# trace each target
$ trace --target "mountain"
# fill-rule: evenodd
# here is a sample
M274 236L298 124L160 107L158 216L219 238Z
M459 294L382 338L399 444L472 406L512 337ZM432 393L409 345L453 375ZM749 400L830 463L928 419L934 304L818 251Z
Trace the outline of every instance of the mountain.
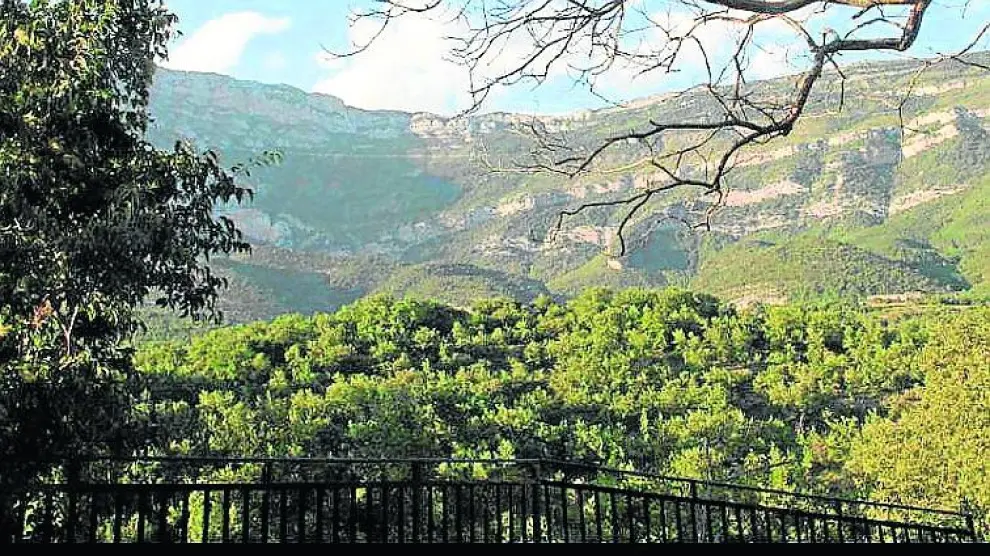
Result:
M252 205L218 208L238 223L256 247L252 256L220 260L216 266L233 284L223 304L232 320L256 319L287 311L327 310L372 292L426 296L461 304L480 294L530 299L543 294L565 297L587 286L640 286L685 285L737 300L773 300L828 294L865 296L925 292L990 291L990 73L957 64L937 65L918 75L916 62L884 62L846 67L843 102L839 111L837 75L824 77L796 129L788 137L746 151L708 233L691 231L667 217L689 215L704 209L695 192L675 191L656 201L631 225L632 250L622 259L607 259L602 251L614 238L620 212L603 210L567 221L553 242L546 241L548 228L561 210L640 188L654 176L642 165L624 172L569 180L553 175L493 172L491 166L523 158L533 145L518 130L533 123L589 143L651 120L666 121L704 109L700 92L657 96L616 108L551 117L496 113L451 120L430 114L359 110L329 96L209 74L158 70L153 87L151 139L164 147L183 137L218 151L229 164L246 161L266 150L279 150L284 157L280 165L258 169L249 180L258 192ZM785 78L755 85L782 95L794 82ZM913 93L903 108L903 127L896 109L909 90ZM614 160L632 153L619 150Z

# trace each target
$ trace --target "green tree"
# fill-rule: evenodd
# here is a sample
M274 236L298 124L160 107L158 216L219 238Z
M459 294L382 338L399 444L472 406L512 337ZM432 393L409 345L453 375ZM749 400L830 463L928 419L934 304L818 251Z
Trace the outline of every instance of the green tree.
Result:
M123 412L119 410L120 383L131 374L130 336L141 324L135 310L150 297L162 306L196 317L219 318L215 303L224 281L209 270L210 255L243 251L249 248L231 220L215 215L214 206L251 195L237 180L248 167L223 168L214 152L200 153L182 142L165 151L147 142L149 88L157 59L164 58L175 19L158 0L0 1L0 396L0 460L11 463L100 451L123 441Z
M950 322L936 328L933 339L923 350L920 358L925 377L924 385L907 391L895 403L889 418L873 418L863 428L861 436L853 441L846 467L855 479L873 492L875 497L911 504L952 508L965 507L975 512L984 535L990 532L990 310L982 308L968 313L954 315Z

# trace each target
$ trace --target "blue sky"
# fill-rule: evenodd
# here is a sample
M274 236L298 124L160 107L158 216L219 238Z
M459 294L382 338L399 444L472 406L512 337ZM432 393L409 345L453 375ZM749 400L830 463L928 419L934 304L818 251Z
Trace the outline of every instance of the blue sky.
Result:
M362 56L345 60L328 60L322 48L345 49L356 30L349 28L348 18L351 8L369 5L367 0L167 0L168 7L180 17L179 29L184 34L172 44L171 67L194 71L209 71L262 82L290 84L304 90L335 94L350 104L363 108L452 113L467 105L465 70L444 61L443 35L450 30L439 23L423 19L403 23ZM966 45L990 16L990 0L972 0L964 17L959 7L966 0L936 0L922 31L922 38L911 53L920 56L952 51ZM537 89L525 84L497 92L483 109L544 113L556 113L603 106L603 101L561 73ZM608 98L622 101L690 86L698 76L690 68L673 78L632 78L632 73L619 71L605 77L598 85ZM775 47L770 32L765 48L755 60L759 75L766 77L794 71L794 66L788 68L786 51ZM659 13L671 4L671 0L637 0L651 13ZM714 44L727 41L715 31L708 37ZM820 21L820 25L840 25L836 18ZM985 40L980 47L990 48L990 40Z

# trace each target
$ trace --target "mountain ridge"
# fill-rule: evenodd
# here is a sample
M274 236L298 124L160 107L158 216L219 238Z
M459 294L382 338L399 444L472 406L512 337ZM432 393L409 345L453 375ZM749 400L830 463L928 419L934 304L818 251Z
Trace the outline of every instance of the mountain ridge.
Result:
M932 206L949 206L971 226L982 225L987 214L974 190L984 191L990 165L990 75L955 65L932 68L911 86L916 94L905 105L906 127L902 129L890 106L908 86L917 66L901 61L863 64L847 71L844 111L832 113L838 94L835 79L824 79L792 135L746 153L727 185L726 203L714 214L711 234L689 234L668 221L702 212L707 206L688 190L670 192L631 224L634 250L621 260L601 256L614 239L617 213L604 208L568 222L553 245L545 242L547 229L560 210L585 202L612 198L645 185L652 177L643 167L619 174L566 180L554 176L493 173L485 163L522 157L529 146L517 127L536 117L559 133L571 135L580 147L653 118L682 118L705 106L693 93L661 94L623 108L585 111L573 117L488 113L452 119L423 112L371 111L350 107L331 95L311 94L289 86L257 84L217 75L160 71L153 86L151 139L165 145L182 136L217 151L233 164L274 148L283 152L283 164L255 172L256 201L250 207L221 207L259 247L253 257L219 265L246 286L229 294L227 302L237 320L265 317L286 310L332 309L318 304L273 302L257 312L236 299L285 298L272 289L299 287L298 276L322 276L333 299L335 283L348 282L346 299L384 287L396 294L426 292L463 300L454 276L443 276L441 289L408 282L409 276L429 276L410 267L465 274L464 291L478 290L478 278L530 285L523 289L492 283L481 291L529 291L538 282L551 294L566 295L588 285L691 285L732 298L738 289L760 289L761 284L711 279L705 268L744 278L754 260L780 269L779 283L801 286L779 288L769 299L826 291L845 281L822 281L799 268L829 268L827 259L812 264L805 259L841 252L853 257L847 268L873 268L881 276L840 287L840 295L891 295L907 287L935 293L980 289L984 279L971 259L984 243L942 241L935 236L915 237L911 249L882 238L904 217ZM790 250L780 245L816 236L851 246L837 250L827 241L816 256L807 243ZM774 93L788 82L787 78L753 84ZM718 257L741 261L731 269L711 262ZM800 251L803 264L773 255ZM633 156L631 147L614 155L614 162ZM287 274L282 283L271 272ZM365 269L358 280L353 268Z

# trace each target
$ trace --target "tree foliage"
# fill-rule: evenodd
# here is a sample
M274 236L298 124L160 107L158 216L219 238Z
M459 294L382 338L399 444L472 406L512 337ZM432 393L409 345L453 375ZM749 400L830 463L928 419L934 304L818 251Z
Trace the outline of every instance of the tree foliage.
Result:
M984 309L954 319L938 329L919 357L921 370L924 374L923 386L907 391L895 401L889 418L871 418L851 446L847 467L857 480L884 498L917 505L964 507L981 515L983 532L990 532L990 333L990 311Z
M144 137L149 124L148 93L156 59L164 57L175 19L157 0L116 1L84 0L76 2L0 0L0 273L0 459L45 458L94 449L120 437L122 414L115 409L116 383L129 372L130 353L126 342L139 324L133 310L149 298L184 315L215 316L214 301L224 282L209 270L208 256L248 249L232 222L214 215L216 203L242 199L251 192L237 184L236 171L225 170L214 153L200 153L182 142L170 150L155 149Z
M950 480L978 508L986 509L986 500L971 493L986 487L979 456L981 428L966 430L965 412L983 411L972 398L982 393L972 366L985 362L989 348L977 339L966 343L944 323L947 312L891 320L860 306L831 302L738 310L712 297L677 289L612 291L594 288L562 305L542 296L529 304L485 299L464 310L436 303L369 297L332 314L282 316L273 321L219 329L185 340L149 343L136 356L148 389L136 413L148 421L158 453L233 456L558 458L668 474L797 489L831 495L893 497L956 508L960 499L932 487L923 498L912 493L928 484L906 470ZM934 401L913 405L918 393L950 387L974 403L958 407ZM976 338L990 330L987 312L965 308L966 331ZM927 417L947 427L916 434L903 427L925 427ZM903 431L899 443L886 440L887 426ZM917 452L908 464L900 454ZM939 381L935 368L951 375ZM906 471L887 474L890 465Z

